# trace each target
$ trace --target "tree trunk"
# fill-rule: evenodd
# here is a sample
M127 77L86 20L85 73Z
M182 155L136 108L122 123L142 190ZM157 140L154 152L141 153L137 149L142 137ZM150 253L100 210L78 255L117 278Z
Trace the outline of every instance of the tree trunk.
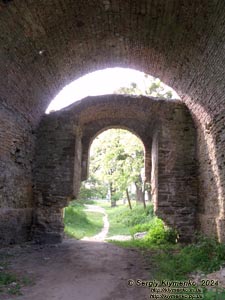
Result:
M136 200L137 204L139 202L143 203L144 209L146 208L145 197L145 192L141 190L143 189L139 187L137 183L135 183L136 189Z
M142 198L144 209L146 209L145 195L145 181L144 181L142 193Z
M132 207L130 198L129 194L128 189L126 189L127 201L128 199L129 206L132 211Z
M150 203L152 201L151 192L150 190L147 191L148 195L148 199Z
M111 207L116 207L116 202L113 198L113 194L114 190L112 186L112 183L110 183L110 195Z

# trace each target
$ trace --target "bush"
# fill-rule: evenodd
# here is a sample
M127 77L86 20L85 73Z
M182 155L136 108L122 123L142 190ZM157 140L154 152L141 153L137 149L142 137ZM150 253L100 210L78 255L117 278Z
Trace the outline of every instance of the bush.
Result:
M130 229L131 234L134 236L135 233L139 232L148 231L147 235L144 237L144 241L146 241L148 245L158 245L170 243L176 244L177 234L174 230L165 227L165 226L162 220L156 217L153 217L149 222L142 224L138 224L134 226Z

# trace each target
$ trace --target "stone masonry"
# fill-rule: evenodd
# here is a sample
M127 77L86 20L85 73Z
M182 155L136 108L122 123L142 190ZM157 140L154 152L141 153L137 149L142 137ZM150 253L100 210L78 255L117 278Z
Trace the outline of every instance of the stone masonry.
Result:
M68 205L68 201L78 194L81 180L86 179L88 168L88 153L92 141L102 131L109 128L125 128L139 136L144 144L146 157L158 157L145 167L146 176L150 181L152 171L149 166L153 165L155 171L152 180L154 204L156 213L164 220L166 224L178 230L181 241L190 241L196 228L197 180L197 169L195 148L195 131L191 116L184 104L176 100L166 100L143 97L137 97L117 95L107 95L109 96L89 97L59 112L44 116L37 134L34 176L35 182L35 198L36 202L35 219L33 226L35 240L53 242L62 240L63 234L62 208Z

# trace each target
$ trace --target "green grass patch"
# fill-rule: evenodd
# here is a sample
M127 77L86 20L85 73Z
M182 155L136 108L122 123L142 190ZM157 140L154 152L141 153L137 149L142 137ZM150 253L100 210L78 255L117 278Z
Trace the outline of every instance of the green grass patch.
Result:
M5 270L0 272L0 297L1 295L1 294L20 295L22 295L21 288L24 286L30 285L33 283L32 280L27 277L20 278L22 277L20 276L18 276L10 272Z
M4 271L5 272L0 272L0 286L2 286L10 284L17 281L17 277L13 274L8 273Z
M117 235L131 235L130 229L135 225L139 224L143 224L149 221L153 218L153 209L152 205L148 205L146 210L144 209L142 205L137 205L133 203L133 208L131 211L127 205L118 205L115 207L111 207L109 202L103 201L96 201L95 204L105 208L106 212L108 215L108 217L110 225L108 236L109 237Z
M86 237L90 237L95 235L99 233L102 229L103 225L103 214L95 212L86 212L85 209L84 202L78 201L73 201L69 207L65 208L64 225L65 223L65 232L69 237L73 237L77 239L80 239L86 236Z
M158 277L171 280L181 280L187 278L188 274L194 271L198 271L207 274L219 270L220 266L225 263L225 245L219 243L215 240L210 238L200 237L197 243L181 248L181 250L173 252L169 251L164 251L156 256L155 257L155 261L158 268Z
M210 290L204 289L203 292L203 300L224 300L225 298L225 291L222 289L218 288L217 290Z

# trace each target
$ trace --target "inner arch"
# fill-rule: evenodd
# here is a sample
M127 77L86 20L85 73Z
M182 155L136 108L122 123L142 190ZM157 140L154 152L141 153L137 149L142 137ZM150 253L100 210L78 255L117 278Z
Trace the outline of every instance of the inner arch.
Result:
M102 186L107 186L108 194L107 192L108 197L111 201L111 205L115 204L115 199L120 200L116 197L126 198L130 204L130 192L132 191L136 193L136 201L145 203L144 193L143 189L145 181L145 147L143 141L132 131L126 128L118 126L105 128L96 134L91 143L89 149L89 177L94 178L101 183ZM112 170L112 174L107 172Z

